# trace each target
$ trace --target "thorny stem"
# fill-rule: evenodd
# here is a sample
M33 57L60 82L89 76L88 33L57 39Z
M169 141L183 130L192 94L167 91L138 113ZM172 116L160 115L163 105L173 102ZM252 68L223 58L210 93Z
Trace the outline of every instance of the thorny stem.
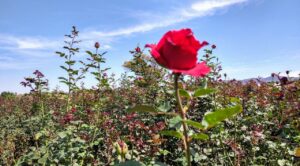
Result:
M101 98L100 88L101 90L101 72L100 63L102 62L98 62L97 66L98 70L98 80L99 84L98 87L99 97L99 101L101 101L100 97ZM96 48L96 56L98 56L98 48Z
M187 163L188 166L191 166L191 157L190 146L188 132L188 127L185 121L186 119L186 114L183 108L182 102L180 97L178 85L178 81L180 74L174 74L175 77L174 82L175 87L176 101L177 101L180 113L182 119L183 131L184 136L183 141L185 152Z

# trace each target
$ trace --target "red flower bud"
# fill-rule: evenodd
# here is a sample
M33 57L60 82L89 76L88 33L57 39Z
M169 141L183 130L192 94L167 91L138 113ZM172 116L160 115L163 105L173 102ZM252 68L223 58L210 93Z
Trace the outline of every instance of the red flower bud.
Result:
M72 107L71 111L70 109L71 113L75 113L76 112L76 108Z
M275 73L272 73L271 76L274 77L275 77Z
M99 42L96 42L94 46L95 46L95 47L97 50L100 46Z
M135 50L137 53L140 53L141 51L140 47L136 47Z

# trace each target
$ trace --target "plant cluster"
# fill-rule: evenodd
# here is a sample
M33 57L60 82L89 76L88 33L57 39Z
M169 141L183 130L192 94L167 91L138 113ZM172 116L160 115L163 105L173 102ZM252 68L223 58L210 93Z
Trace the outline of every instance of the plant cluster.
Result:
M58 89L51 91L47 88L48 82L40 71L36 70L33 77L27 77L20 83L24 86L30 88L30 93L21 95L8 92L0 93L0 165L145 165L149 166L180 165L278 165L282 166L299 165L300 149L300 81L289 78L289 72L284 76L273 73L273 82L264 82L259 79L246 82L228 79L226 74L221 74L222 69L221 64L217 57L213 55L216 45L210 45L205 41L199 42L190 29L185 29L167 32L157 44L148 44L144 47L137 46L131 51L132 59L125 62L123 66L126 70L119 79L107 74L109 68L104 67L106 62L104 57L110 57L106 52L101 52L101 44L96 41L94 47L95 51L86 51L84 61L74 59L79 52L80 43L77 39L79 32L74 26L70 35L66 35L64 52L56 52L64 61L62 68L66 75L58 79L67 86L67 93ZM84 81L88 74L94 76L96 83L94 87L88 88L78 85L79 81ZM205 48L202 58L198 61L198 52L201 48ZM145 51L150 47L150 54Z

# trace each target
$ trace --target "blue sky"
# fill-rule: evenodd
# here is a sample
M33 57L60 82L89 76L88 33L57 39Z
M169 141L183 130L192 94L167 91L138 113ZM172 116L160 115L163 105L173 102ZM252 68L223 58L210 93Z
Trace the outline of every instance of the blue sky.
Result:
M28 92L19 84L23 77L31 75L34 69L38 69L43 72L50 81L50 88L58 86L63 89L63 85L59 84L57 77L64 75L59 66L64 62L53 52L62 50L64 35L68 33L73 25L77 26L82 40L80 58L85 59L84 50L93 50L93 43L97 41L101 43L101 49L108 51L106 65L112 68L111 73L119 74L125 71L122 64L131 57L128 51L139 45L143 46L147 43L156 43L165 32L172 29L178 29L188 27L193 29L195 35L200 41L205 40L218 46L215 52L223 64L224 72L228 73L229 77L240 79L261 76L267 76L274 72L283 72L287 70L292 70L292 76L300 74L300 0L294 0L174 0L150 0L146 1L134 0L88 0L84 1L68 0L53 0L49 1L31 0L0 0L0 91ZM88 86L95 83L90 78L86 80ZM204 54L201 49L198 54Z

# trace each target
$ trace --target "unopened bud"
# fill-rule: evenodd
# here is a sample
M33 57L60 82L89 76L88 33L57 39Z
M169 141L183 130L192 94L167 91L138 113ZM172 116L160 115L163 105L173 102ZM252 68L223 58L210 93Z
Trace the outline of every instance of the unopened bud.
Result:
M96 42L94 46L95 46L95 47L97 50L100 46L99 42Z
M116 149L118 154L121 155L125 155L128 151L128 147L126 143L123 141L121 140L117 142L116 145Z

